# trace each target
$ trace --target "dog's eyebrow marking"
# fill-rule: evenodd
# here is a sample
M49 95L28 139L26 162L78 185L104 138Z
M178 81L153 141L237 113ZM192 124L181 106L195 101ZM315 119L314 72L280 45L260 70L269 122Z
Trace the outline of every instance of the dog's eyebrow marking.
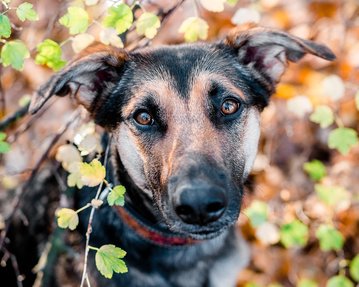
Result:
M148 81L147 79L141 82L133 91L133 95L127 105L122 108L122 114L126 119L139 104L143 103L145 98L151 97L153 101L154 101L159 105L161 105L163 101L173 98L172 95L176 93L168 82L158 77L156 77Z
M207 94L210 90L213 85L213 84L217 84L222 87L228 90L229 92L238 96L245 101L247 97L246 96L244 92L239 88L231 81L227 78L220 74L201 72L194 80L192 86L192 90L199 90L198 85L203 88L203 89L202 93L206 93L206 97L208 95Z

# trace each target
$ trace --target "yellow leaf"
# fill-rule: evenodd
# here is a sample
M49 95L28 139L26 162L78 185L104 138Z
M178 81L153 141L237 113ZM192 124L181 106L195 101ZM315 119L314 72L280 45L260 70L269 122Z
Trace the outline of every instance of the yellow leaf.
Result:
M299 95L287 101L287 109L291 112L296 116L300 118L302 118L307 114L311 112L312 112L313 108L312 104L308 98L308 97L301 95Z
M104 179L106 175L106 171L103 165L96 158L89 163L81 163L80 167L81 179L85 186L86 185L92 187L99 185Z
M77 188L81 189L84 185L84 184L81 179L81 175L80 170L81 162L73 162L69 165L68 170L70 173L68 176L67 180L67 184L69 187L73 187L77 186Z
M80 127L77 131L74 137L74 143L77 145L81 144L80 143L87 135L96 133L95 132L95 123L92 121L91 121L87 123L80 126Z
M258 23L260 20L260 14L257 10L250 8L241 8L237 10L233 17L232 16L231 22L236 25L241 25L247 23Z
M111 45L118 48L122 48L124 47L123 43L121 39L118 35L117 31L113 28L105 28L107 29L103 29L100 33L100 40L103 44L107 45Z
M186 42L193 42L198 40L199 39L203 40L207 39L208 33L208 29L209 27L206 21L200 18L196 17L190 17L185 20L181 25L179 29L179 33L184 33L184 35Z
M74 230L77 226L79 222L79 219L77 214L74 210L66 208L62 208L56 212L57 220L59 227L64 228L69 228L70 230Z
M72 47L75 53L78 53L87 47L95 41L95 37L87 33L81 33L83 34L79 34L72 38Z
M146 38L151 39L157 34L157 30L160 26L161 24L159 18L155 14L147 12L146 12L141 15L137 21L136 26L136 30L139 35L145 35Z
M262 243L266 245L275 244L279 242L280 238L279 230L277 226L272 223L266 222L262 224L256 229L256 236Z
M82 158L77 148L74 146L70 144L66 144L59 147L58 149L55 157L57 161L61 162L62 165L65 170L69 171L69 166L74 162L82 162Z
M213 12L222 12L224 9L224 3L228 0L200 0L201 5L207 10Z
M85 0L85 4L88 6L96 5L99 1L100 0Z
M322 90L324 95L330 98L334 101L340 100L344 95L345 93L345 88L343 80L338 76L336 75L328 75L322 82Z
M89 134L84 137L78 145L78 149L80 150L82 156L88 155L89 154L93 152L101 153L102 152L102 148L99 137L97 134Z

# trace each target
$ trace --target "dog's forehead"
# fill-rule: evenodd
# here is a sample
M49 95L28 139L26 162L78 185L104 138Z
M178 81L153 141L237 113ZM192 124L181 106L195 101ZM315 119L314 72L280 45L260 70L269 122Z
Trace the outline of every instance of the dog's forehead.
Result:
M213 74L221 73L225 74L225 70L233 69L231 63L227 58L225 53L215 48L215 46L206 44L195 44L189 45L166 46L152 49L147 49L134 54L133 60L137 71L139 71L138 76L147 79L157 78L171 83L178 92L180 96L186 97L193 82L194 78L202 73Z

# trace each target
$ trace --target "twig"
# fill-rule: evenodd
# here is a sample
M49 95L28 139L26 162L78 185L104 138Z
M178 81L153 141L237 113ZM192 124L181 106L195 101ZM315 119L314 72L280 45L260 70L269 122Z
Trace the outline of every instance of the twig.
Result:
M92 224L94 215L96 208L92 206L89 218L88 227L87 225L86 240L85 251L84 266L80 287L83 287L86 279L86 277L88 282L87 273L88 255L90 250L89 245L90 238L92 230ZM112 137L110 137L108 144L106 148L104 162L103 164L106 169L111 142ZM104 181L102 181L97 190L96 197L93 199L98 200L101 193Z
M8 116L3 120L0 123L0 131L4 130L9 126L16 121L20 119L26 115L29 107L29 104L26 105L20 108L12 114ZM0 93L2 93L1 91L1 87L0 89Z
M1 109L0 111L2 115L5 115L6 107L6 103L4 91L1 83L1 79L0 82L0 97ZM0 75L2 72L2 67L0 67Z
M11 144L15 142L19 136L25 132L30 128L31 128L34 123L46 112L47 112L49 108L53 105L55 101L52 101L52 102L45 107L44 107L36 114L30 117L30 119L23 124L20 125L13 134L8 137L7 141Z
M10 258L11 264L15 273L17 285L17 287L23 287L22 280L22 276L20 273L18 263L16 257L16 256L11 253L5 248L5 247L1 249L4 253L4 255L2 259L0 260L2 261L1 263L5 262L4 264L6 264L6 261Z
M18 208L28 189L35 178L41 166L46 159L51 150L55 144L72 124L73 124L80 115L80 111L76 110L65 124L59 131L58 133L54 135L47 148L41 156L35 165L31 173L29 178L25 184L21 186L14 199L12 203L12 211L8 217L6 221L6 226L2 233L0 237L0 249L2 248L6 238L9 228L14 216L16 213Z
M21 275L19 269L17 260L15 256L16 255L10 254L10 258L12 265L13 266L16 277L16 279L17 287L23 287L22 281L21 279Z

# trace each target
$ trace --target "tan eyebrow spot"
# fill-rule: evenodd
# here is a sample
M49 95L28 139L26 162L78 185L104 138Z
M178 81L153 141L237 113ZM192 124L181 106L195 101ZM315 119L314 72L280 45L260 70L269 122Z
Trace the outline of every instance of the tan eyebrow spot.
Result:
M129 103L122 108L122 114L126 117L130 115L136 107L141 98L143 98L147 94L153 94L158 96L157 99L160 105L168 106L166 102L174 98L173 96L176 92L173 89L170 84L170 80L166 81L163 79L156 77L146 81L140 86L133 90L133 95L130 99Z
M196 75L195 80L193 83L192 89L194 93L198 94L202 94L203 96L207 96L208 90L209 92L211 82L215 82L219 83L225 87L228 90L234 94L238 95L241 99L246 100L246 96L245 96L243 91L237 87L227 78L222 75L213 73L206 72L202 72L197 77Z

